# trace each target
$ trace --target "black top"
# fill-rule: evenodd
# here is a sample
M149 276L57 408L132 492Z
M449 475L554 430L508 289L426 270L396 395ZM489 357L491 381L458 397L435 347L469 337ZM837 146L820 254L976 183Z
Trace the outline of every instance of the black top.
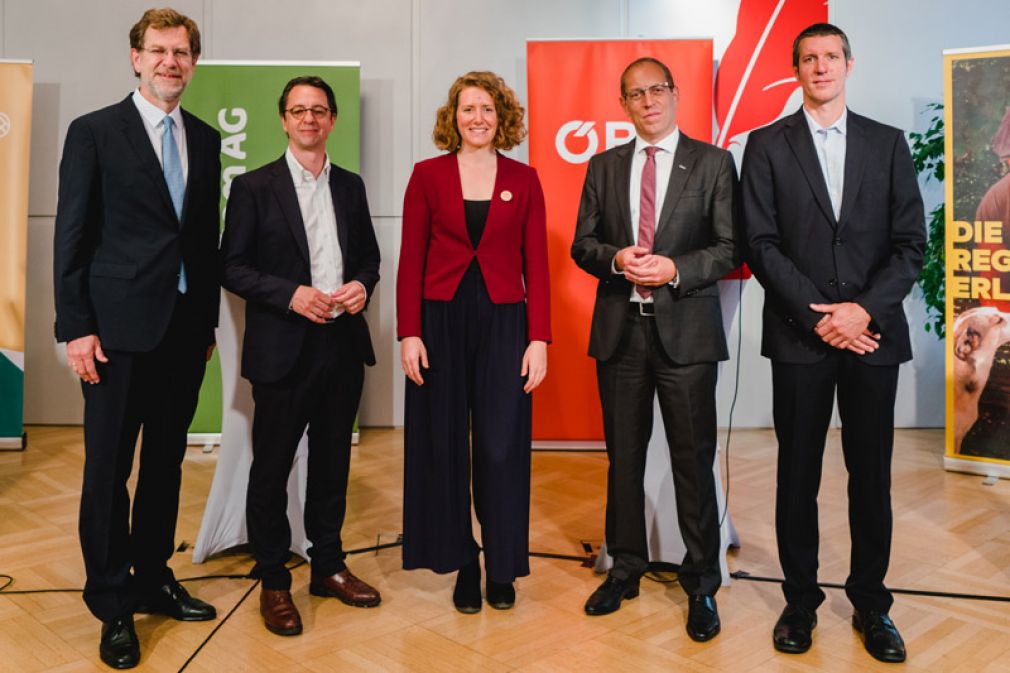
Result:
M476 200L464 200L466 226L473 248L477 248L481 239L485 226L490 204L490 200L475 201Z

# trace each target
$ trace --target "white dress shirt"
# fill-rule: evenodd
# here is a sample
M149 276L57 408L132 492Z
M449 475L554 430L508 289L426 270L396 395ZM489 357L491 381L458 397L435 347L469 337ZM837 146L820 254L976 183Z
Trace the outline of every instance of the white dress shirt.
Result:
M166 113L142 96L138 88L132 95L132 100L140 113L145 128L159 162L163 168L162 141L165 129L163 122L166 116L171 116L174 123L173 135L177 145L183 173L184 180L188 180L188 150L186 140L186 132L180 105L176 105L170 113Z
M312 287L327 294L332 293L343 285L343 257L337 232L337 223L329 185L330 165L328 155L325 160L323 169L317 178L300 164L289 148L285 156L295 188L308 243ZM331 318L343 313L343 308L335 308Z
M654 144L658 149L654 156L656 167L655 214L657 221L654 226L657 235L656 227L663 206L673 166L673 161L680 138L679 128L675 128L672 133ZM652 145L636 134L635 146L632 160L629 198L632 235L634 244L637 245L641 196L641 179L647 156L645 149ZM632 302L653 303L652 295L643 299L633 287L630 298ZM612 267L616 273L620 273L613 262ZM676 278L673 282L676 288Z
M847 109L843 109L841 116L832 124L827 127L822 127L804 106L803 109L812 137L824 179L827 186L832 208L836 221L839 219L844 185L844 173L847 139Z

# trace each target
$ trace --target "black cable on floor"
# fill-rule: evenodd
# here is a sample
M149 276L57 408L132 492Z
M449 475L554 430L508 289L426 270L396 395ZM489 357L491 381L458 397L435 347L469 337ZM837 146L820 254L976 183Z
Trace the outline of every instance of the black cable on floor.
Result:
M12 576L4 574L0 574L0 578L7 580L0 588L0 595L13 595L32 594L55 593L82 593L84 589L74 588L61 588L39 589L17 590L8 590L8 587L12 586L15 580Z
M887 587L889 592L896 594L956 599L1002 602L1010 602L1010 596L1004 596L935 591L928 590L908 589ZM734 571L729 574L734 579L757 582L781 584L785 581L781 578L758 576L751 575L745 571ZM844 584L827 582L821 582L817 585L823 588L844 589Z
M1003 602L1010 602L1010 596L974 594L888 587L889 592L896 594L941 598ZM663 562L652 562L650 567L642 577L651 581L664 584L672 584L678 581L676 577L669 579L664 579L660 573L676 573L679 569L679 565ZM594 557L590 555L584 556L570 555L547 552L536 552L530 551L530 557L575 561L587 565L592 565ZM738 570L730 573L730 577L737 580L780 584L785 581L781 578L750 575L747 571ZM844 583L820 582L818 587L834 589L845 589Z
M53 593L83 593L83 588L60 588L13 590L6 590L14 584L14 579L11 575L0 574L0 579L7 581L0 587L0 594L13 595ZM233 580L254 579L248 574L211 574L177 579L178 582L183 583L216 579L226 579ZM372 552L395 547L402 546L402 539L394 542L346 551L348 555ZM306 564L304 559L287 568L292 570Z
M402 537L393 542L380 544L369 547L346 551L345 555L351 555L378 551L391 548L399 547L403 545Z
M567 560L580 562L584 564L591 563L593 556L585 556L569 555L546 552L536 552L530 551L528 554L529 557L562 560Z
M245 593L241 598L221 620L200 644L179 669L179 673L182 673L195 658L217 633L249 596L259 585L260 581L256 580Z
M731 480L730 479L730 447L733 424L733 417L740 387L740 382L742 347L743 319L743 306L742 297L744 281L743 265L739 268L738 289L738 338L736 360L734 390L728 416L728 423L726 431L725 461L725 477L726 487L724 495L724 506L719 523L720 531L728 515Z
M248 574L222 574L220 575L209 575L197 576L186 578L177 579L177 581L181 583L215 579L233 579L237 580L246 579L254 579Z

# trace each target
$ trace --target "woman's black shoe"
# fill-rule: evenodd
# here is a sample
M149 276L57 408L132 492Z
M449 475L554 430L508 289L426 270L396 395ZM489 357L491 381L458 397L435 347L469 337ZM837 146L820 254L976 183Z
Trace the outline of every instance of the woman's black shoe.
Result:
M458 611L465 614L473 614L481 611L482 603L480 585L481 573L479 561L476 559L460 569L457 573L455 586L453 594L453 603Z
M512 583L499 583L488 580L486 586L486 598L489 605L494 608L501 610L513 608L515 601L515 590Z

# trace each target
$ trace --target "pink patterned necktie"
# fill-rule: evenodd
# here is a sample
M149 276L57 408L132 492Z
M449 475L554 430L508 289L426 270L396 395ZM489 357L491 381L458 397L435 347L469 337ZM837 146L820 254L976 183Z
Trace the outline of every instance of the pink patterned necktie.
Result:
M640 194L639 223L637 245L652 252L656 224L655 209L656 185L656 168L655 155L658 150L656 146L647 146L644 150L646 154L646 160L642 172ZM636 290L641 298L646 299L650 297L652 293L651 288L636 284Z

